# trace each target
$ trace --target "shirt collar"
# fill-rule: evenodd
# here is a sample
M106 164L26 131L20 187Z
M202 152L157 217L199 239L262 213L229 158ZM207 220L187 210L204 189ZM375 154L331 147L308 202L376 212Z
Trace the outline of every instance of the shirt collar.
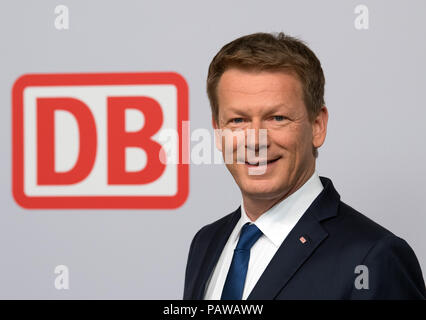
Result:
M311 204L324 188L317 172L315 171L311 177L295 192L283 200L272 207L260 216L254 223L262 232L265 237L269 240L277 247L279 247L285 238ZM235 241L239 239L239 234L243 225L248 222L253 223L248 217L244 208L243 199L241 202L241 217L237 224L237 230L239 230L236 235Z
M239 230L234 234L233 241L233 242L237 242L240 236L241 230L243 226L247 223L253 223L248 217L245 211L243 206L243 202L241 202L241 216L236 225L235 230ZM256 226L259 226L256 224L255 222ZM262 229L261 231L263 232Z

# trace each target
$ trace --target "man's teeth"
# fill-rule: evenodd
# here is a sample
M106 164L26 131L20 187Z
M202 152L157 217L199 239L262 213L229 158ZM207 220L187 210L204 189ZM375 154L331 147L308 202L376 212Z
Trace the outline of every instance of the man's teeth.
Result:
M259 166L261 164L263 165L268 164L277 160L278 158L277 159L269 160L265 162L266 161L255 162L257 163L252 164L248 162L246 162L246 164L255 166Z

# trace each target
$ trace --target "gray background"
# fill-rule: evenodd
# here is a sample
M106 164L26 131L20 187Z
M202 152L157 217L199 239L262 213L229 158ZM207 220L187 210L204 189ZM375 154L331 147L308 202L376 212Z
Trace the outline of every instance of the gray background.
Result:
M412 1L367 0L361 1L249 1L174 1L9 1L1 0L0 5L0 146L2 151L0 171L0 298L33 298L74 299L78 298L181 299L186 259L191 239L199 228L234 210L240 203L240 192L224 165L192 165L190 169L190 193L187 202L177 210L24 210L13 201L11 190L11 88L18 76L28 73L158 71L175 71L183 75L189 84L191 130L210 127L210 112L205 90L205 81L208 64L216 52L226 43L241 35L261 31L282 31L305 40L321 60L326 77L326 101L330 115L327 140L320 152L317 170L320 174L331 178L344 201L406 240L415 251L425 273L426 267L426 211L424 206L426 169L425 128L426 111L424 96L426 85L426 1ZM59 31L54 28L54 7L60 4L67 5L70 11L70 30ZM58 291L54 286L54 267L60 264L68 265L70 272L70 289ZM370 30L356 30L354 7L364 3L369 8Z

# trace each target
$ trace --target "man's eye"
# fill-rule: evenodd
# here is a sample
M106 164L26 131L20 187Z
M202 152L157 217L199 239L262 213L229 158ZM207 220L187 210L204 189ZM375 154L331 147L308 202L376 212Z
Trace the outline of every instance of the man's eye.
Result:
M243 122L243 118L234 118L230 120L232 121L230 122L235 123L242 123Z
M273 116L274 120L278 121L282 121L285 120L285 117L281 115L275 115L277 116Z

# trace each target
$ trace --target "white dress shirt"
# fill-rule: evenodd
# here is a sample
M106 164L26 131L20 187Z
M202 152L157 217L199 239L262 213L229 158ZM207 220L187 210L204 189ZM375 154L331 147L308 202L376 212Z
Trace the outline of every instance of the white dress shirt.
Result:
M262 232L263 234L252 247L250 253L250 257L242 299L246 300L252 290L269 263L287 236L311 204L324 188L316 170L313 175L295 192L262 214L254 223ZM245 211L243 201L241 201L241 216L230 236L212 273L206 285L206 289L204 297L205 300L220 300L224 285L232 259L234 250L238 242L240 232L243 225L248 222L252 223Z

